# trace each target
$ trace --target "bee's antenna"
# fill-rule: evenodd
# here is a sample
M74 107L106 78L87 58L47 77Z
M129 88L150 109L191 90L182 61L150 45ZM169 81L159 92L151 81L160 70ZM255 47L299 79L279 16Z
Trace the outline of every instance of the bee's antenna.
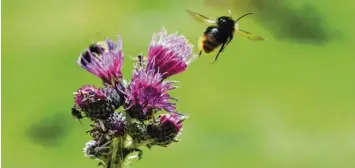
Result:
M248 13L246 14L245 14L241 16L237 19L236 20L235 22L237 22L242 18L248 15L249 15L254 13Z
M230 16L231 18L232 16L232 14L231 10L228 10L228 12Z

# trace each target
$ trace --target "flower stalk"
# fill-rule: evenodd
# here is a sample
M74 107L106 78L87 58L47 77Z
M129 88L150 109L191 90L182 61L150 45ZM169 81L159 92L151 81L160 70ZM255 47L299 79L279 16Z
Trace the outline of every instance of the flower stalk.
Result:
M121 157L123 156L119 154L123 152L122 148L123 150L123 139L119 138L115 138L112 140L113 150L111 161L110 168L123 168L122 165L123 165L122 163L124 162L124 158Z

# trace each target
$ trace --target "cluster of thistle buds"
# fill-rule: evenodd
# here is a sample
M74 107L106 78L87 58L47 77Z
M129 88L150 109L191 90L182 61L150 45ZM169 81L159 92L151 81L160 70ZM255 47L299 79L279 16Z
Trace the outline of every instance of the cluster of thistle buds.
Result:
M169 77L186 71L188 65L197 58L196 54L193 54L193 47L183 35L173 34L168 34L164 28L161 32L154 34L146 56L140 54L136 57L133 69L132 79L128 83L123 77L122 73L124 57L122 50L122 41L119 35L117 42L109 39L92 44L80 55L77 63L83 68L89 72L102 80L103 87L96 87L92 85L85 85L78 89L74 94L75 104L72 108L72 115L78 119L87 118L92 121L91 128L88 132L92 138L84 147L84 152L86 156L99 160L99 164L107 168L120 168L125 166L133 158L141 159L142 155L142 151L141 147L161 146L165 147L173 142L177 142L182 130L182 123L187 116L176 111L176 103L177 99L170 96L169 91L176 89L175 82L167 80Z

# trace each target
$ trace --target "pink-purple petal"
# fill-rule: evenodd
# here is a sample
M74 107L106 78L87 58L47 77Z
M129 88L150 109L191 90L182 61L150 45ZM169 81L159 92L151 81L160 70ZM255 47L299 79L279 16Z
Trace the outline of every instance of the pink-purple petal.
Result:
M172 113L170 114L162 115L160 118L160 124L163 125L173 125L176 130L176 132L180 132L182 127L182 123L184 119L185 118L176 113Z
M192 53L193 51L193 45L189 43L187 39L182 35L178 36L178 33L168 34L164 28L162 31L153 35L151 43L148 49L148 61L147 70L152 70L157 71L163 75L163 79L167 78L173 75L178 74L185 71L188 65L192 60L196 59L196 55Z
M125 93L126 95L126 102L127 106L139 107L142 108L143 113L145 113L149 110L159 110L163 109L171 111L174 111L176 105L169 103L170 97L168 91L172 88L171 83L162 81L162 75L153 71L146 71L142 69L135 72L131 82L127 89Z

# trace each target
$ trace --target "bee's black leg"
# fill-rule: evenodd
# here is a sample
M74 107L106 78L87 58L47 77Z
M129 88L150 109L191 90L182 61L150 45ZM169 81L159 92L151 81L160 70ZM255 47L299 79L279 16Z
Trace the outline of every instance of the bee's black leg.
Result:
M249 32L244 30L238 29L240 31L244 32L248 34L253 34Z
M201 56L202 52L202 50L200 50L199 54L199 58Z
M231 35L228 40L226 44L227 46L233 39L233 35Z
M216 56L214 62L213 60L212 64L216 62L220 54L223 50L225 47L226 43L223 43Z

